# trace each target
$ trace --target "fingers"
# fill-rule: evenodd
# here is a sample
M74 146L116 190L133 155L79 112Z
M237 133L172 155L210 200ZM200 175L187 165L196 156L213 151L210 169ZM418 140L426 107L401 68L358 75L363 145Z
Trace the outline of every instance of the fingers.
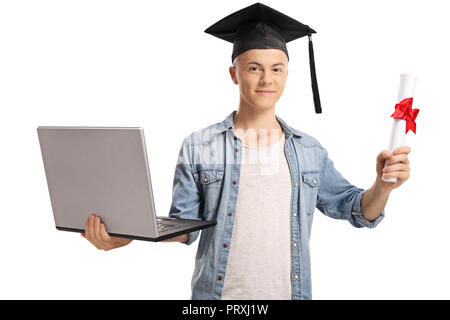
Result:
M398 164L393 164L386 167L382 169L383 174L389 173L397 171L410 171L410 167L408 165L401 163L396 163Z
M392 153L388 150L384 150L377 156L377 160L378 162L382 162L386 159L390 158L392 155Z
M94 215L90 215L87 220L86 226L86 230L85 230L87 235L89 239L93 239L94 233L93 225L94 219Z
M85 233L84 237L90 242L98 249L100 250L104 249L104 244L101 238L99 230L100 228L100 218L95 216L96 215L91 214L88 218L85 225Z
M393 153L395 155L403 153L404 154L408 155L410 153L411 149L409 146L401 146L397 148L396 148Z
M408 171L392 171L394 172L385 173L382 175L386 178L391 178L396 177L403 181L408 179L410 175L410 172Z
M102 223L101 223L99 228L100 236L101 237L103 241L110 241L111 239L111 238L107 232L104 224Z
M131 242L131 240L112 237L109 235L104 224L103 224L98 216L91 214L88 218L85 225L85 233L80 234L94 245L97 249L102 250L108 251L108 250L122 246ZM117 241L118 238L122 241Z
M383 176L384 179L394 178L394 177L398 179L397 186L400 185L408 179L410 175L410 171L408 155L412 149L408 146L402 146L395 149L392 153L387 150L383 150L377 157L377 172L379 176Z
M392 157L395 161L390 163L396 163L398 159L407 159L407 155L410 153L411 149L409 146L403 146L396 148L392 153L388 150L384 150L377 156L377 160L381 162Z
M84 235L83 232L81 235L86 239L98 249L98 247L93 241L91 237L90 227L91 221L91 216L89 216L86 221L85 226L85 231Z
M94 219L95 242L100 245L100 249L105 250L109 249L110 248L110 244L107 240L108 236L105 237L106 231L104 224L103 224L98 216L97 215ZM104 233L101 233L100 228L101 230L101 226L103 226Z
M407 156L408 155L401 153L403 154L394 155L386 160L385 162L387 166L389 166L396 163L402 163L406 165L409 165L409 160Z
M99 217L95 216L94 221L94 236L95 242L101 245L101 247L104 247L105 243L104 245L103 240L100 235L100 224L101 222Z
M87 230L89 237L90 242L93 243L99 250L99 245L96 241L95 234L95 230L94 225L95 221L95 217L93 214L89 216L88 220L88 228Z
M99 235L100 219L100 218L95 216L94 219L94 227L95 239L97 240L101 240Z

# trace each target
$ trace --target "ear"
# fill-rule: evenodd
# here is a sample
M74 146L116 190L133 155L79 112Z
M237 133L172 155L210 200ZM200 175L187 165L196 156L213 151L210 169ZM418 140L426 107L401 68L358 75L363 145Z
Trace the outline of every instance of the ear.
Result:
M229 68L229 72L232 80L234 84L238 84L236 69L234 67L230 66Z

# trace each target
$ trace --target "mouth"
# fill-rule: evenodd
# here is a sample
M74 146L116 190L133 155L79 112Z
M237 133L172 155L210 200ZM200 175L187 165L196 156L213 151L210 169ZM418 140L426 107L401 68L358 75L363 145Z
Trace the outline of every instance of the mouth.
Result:
M275 93L275 91L271 90L256 90L255 92L258 94L265 95L269 95Z

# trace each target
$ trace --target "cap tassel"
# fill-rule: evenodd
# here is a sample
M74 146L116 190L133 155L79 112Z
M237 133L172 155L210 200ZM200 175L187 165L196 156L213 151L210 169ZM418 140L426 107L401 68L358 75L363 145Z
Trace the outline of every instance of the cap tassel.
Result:
M317 82L317 81L314 58L313 46L311 34L308 35L309 41L309 54L310 64L311 82L312 88L315 107L315 112L318 113L322 113L322 112L319 93Z

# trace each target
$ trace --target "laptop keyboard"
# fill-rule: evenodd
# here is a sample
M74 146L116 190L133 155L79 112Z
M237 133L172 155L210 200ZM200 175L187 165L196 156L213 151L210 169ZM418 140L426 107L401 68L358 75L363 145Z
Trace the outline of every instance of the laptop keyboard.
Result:
M177 225L169 224L163 221L161 221L157 220L157 225L158 231L162 232L170 230L179 228L181 226Z

